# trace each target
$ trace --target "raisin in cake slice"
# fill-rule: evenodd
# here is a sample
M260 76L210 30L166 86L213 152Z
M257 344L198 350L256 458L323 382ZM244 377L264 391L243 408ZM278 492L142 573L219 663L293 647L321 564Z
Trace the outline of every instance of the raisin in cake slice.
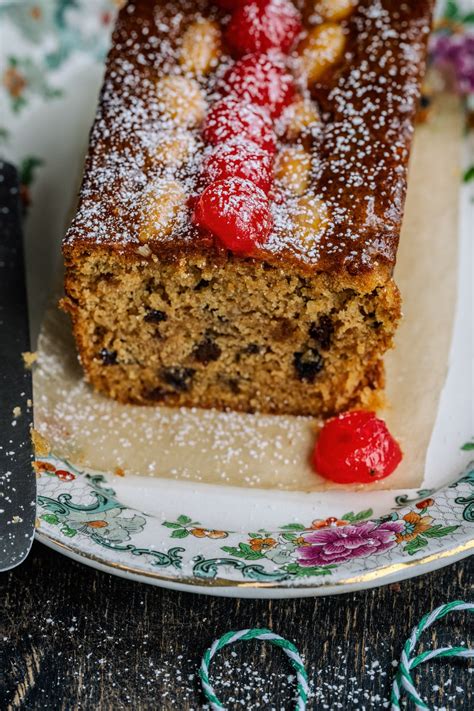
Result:
M99 391L126 403L180 405L282 414L331 415L349 407L372 404L384 386L382 356L391 343L400 315L400 296L392 277L403 211L410 144L431 15L431 0L370 0L290 4L289 0L249 0L232 12L210 2L134 0L119 12L87 158L78 211L62 245L66 266L64 307L70 312L79 353L88 380Z

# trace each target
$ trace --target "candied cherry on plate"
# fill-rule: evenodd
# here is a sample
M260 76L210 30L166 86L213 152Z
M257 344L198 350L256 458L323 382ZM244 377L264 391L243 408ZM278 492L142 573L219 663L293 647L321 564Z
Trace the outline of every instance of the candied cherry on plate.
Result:
M264 192L250 181L239 178L229 178L211 183L203 192L197 201L194 212L194 221L197 226L210 232L228 249L236 253L249 254L254 250L255 246L263 244L272 228L272 218L268 199Z
M348 411L327 421L319 434L312 457L312 462L318 474L334 482L343 484L360 483L369 483L387 477L396 469L403 456L400 447L389 431L384 421L376 417L375 412L361 411Z
M62 481L71 481L75 479L76 478L74 474L66 470L63 470L57 469L55 473L57 478L58 478Z
M267 110L273 118L278 118L286 107L292 102L295 96L295 90L293 78L286 69L282 61L278 57L267 54L248 54L237 61L227 72L224 77L224 83L227 90L231 95L258 105Z
M287 53L291 50L297 37L302 30L301 15L290 0L249 0L241 5L240 3L234 12L226 30L226 40L236 54L241 55L254 52L259 53L274 49Z
M274 154L276 150L276 140L270 115L259 107L249 104L234 97L225 97L212 105L208 113L203 126L203 137L206 143L217 145L235 138L241 137L251 141L270 153Z
M273 156L253 142L241 139L234 140L215 146L204 161L202 169L201 176L206 183L233 177L249 180L266 193L271 189L273 174Z

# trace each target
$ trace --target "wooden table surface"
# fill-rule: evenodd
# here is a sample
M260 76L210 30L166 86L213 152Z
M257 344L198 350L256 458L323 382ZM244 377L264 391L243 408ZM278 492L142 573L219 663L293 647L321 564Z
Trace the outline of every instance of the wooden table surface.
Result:
M229 630L256 626L267 627L295 642L304 657L315 696L309 702L308 709L386 709L396 659L413 625L427 612L438 605L454 599L473 600L473 558L421 577L369 591L332 597L273 601L214 598L170 591L122 579L85 567L36 543L27 561L21 567L0 576L0 596L3 608L0 625L0 705L1 709L89 710L152 709L196 710L205 708L196 674L202 653L215 637ZM254 642L237 645L222 651L211 669L215 687L229 709L293 709L294 688L286 656L266 643ZM474 709L474 699L469 661L436 661L423 667L415 676L432 709ZM426 646L468 643L473 640L473 624L467 613L455 613L436 624L424 637Z

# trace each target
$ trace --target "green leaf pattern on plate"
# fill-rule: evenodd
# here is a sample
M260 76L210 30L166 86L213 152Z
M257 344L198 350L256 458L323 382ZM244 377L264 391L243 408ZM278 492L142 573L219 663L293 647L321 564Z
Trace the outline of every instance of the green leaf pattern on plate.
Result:
M440 540L454 537L462 527L459 521L474 523L474 470L470 469L458 482L439 492L420 490L418 498L396 497L391 512L381 517L374 517L372 509L305 522L286 522L273 531L262 529L244 534L235 531L214 529L181 512L172 520L160 521L152 516L145 516L121 503L106 477L101 474L83 472L69 462L50 456L37 461L34 465L39 477L38 516L40 526L57 537L87 539L90 545L134 557L145 557L151 566L181 570L185 560L195 579L231 576L256 581L294 581L335 575L359 558L364 567L377 565L378 556L401 559L439 549ZM318 545L318 551L327 544L331 552L346 541L350 542L350 551L341 562L310 566L307 547ZM147 526L161 532L157 549L140 545L138 540ZM448 509L443 500L450 489L455 493L450 505L459 507L457 511ZM169 547L172 539L183 540L183 547ZM378 536L379 548L371 546L372 536ZM53 482L58 482L55 495L44 493L53 488ZM224 545L220 539L229 539Z

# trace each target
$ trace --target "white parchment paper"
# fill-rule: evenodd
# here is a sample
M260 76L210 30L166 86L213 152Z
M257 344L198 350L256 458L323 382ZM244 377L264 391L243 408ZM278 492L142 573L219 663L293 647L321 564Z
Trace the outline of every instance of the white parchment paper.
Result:
M124 406L94 393L84 381L77 360L68 319L53 307L44 321L38 347L38 363L34 375L35 427L47 438L55 452L77 463L103 471L252 487L307 491L335 488L313 473L308 462L318 424L310 418L268 416L158 407ZM402 292L404 317L396 339L396 349L386 357L388 407L382 414L404 450L404 459L395 474L370 488L410 488L418 486L423 479L425 458L447 369L456 293L457 221L461 116L456 99L445 97L439 100L429 123L417 128L411 164L407 203L395 278Z

